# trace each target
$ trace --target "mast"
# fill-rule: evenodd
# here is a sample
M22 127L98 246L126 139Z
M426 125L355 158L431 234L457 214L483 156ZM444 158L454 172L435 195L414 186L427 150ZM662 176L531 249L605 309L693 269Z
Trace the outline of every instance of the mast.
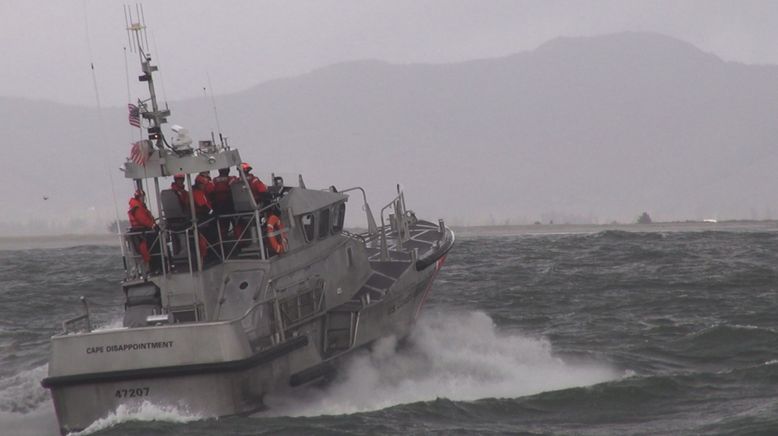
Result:
M149 99L141 101L139 105L141 116L150 122L147 131L149 140L157 149L162 150L165 143L161 128L162 124L166 123L171 111L167 108L160 109L157 99L152 72L159 71L157 66L151 64L151 56L144 47L148 45L145 21L143 17L142 6L136 6L136 14L137 22L133 21L132 9L125 7L125 16L127 23L128 34L131 50L136 50L139 54L142 73L138 78L139 82L147 82L149 93ZM152 108L147 107L149 102Z
M148 47L148 41L144 16L142 12L142 5L136 5L136 16L137 21L133 21L132 9L126 4L124 8L130 50L137 50L140 57L143 75L139 76L139 81L146 81L148 85L152 110L149 112L145 103L139 100L138 109L142 118L149 120L150 125L147 129L148 140L141 140L155 146L158 150L162 150L164 142L161 129L161 125L166 122L170 112L167 108L163 111L159 110L152 74L153 72L158 70L157 66L151 65L151 56L144 49L144 43ZM167 226L161 201L158 177L153 177L154 183L154 195L158 212L160 230L160 261L163 265L162 274L166 277L167 269L164 265L166 261L164 235ZM142 188L142 181L138 179L133 179L137 188Z

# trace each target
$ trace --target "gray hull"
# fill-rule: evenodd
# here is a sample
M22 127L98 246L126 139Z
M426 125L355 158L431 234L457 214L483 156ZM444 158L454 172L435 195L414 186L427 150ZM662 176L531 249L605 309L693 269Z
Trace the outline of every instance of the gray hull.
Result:
M349 284L349 288L321 286L321 308L305 316L301 298L279 297L263 299L232 319L128 328L57 336L53 338L49 377L42 382L51 392L61 430L67 432L84 429L96 420L108 416L120 407L135 408L146 402L163 407L172 406L186 413L207 417L247 414L263 408L263 397L270 392L276 392L317 381L331 374L336 362L353 351L385 336L405 337L410 331L454 239L450 230L422 221L410 227L410 234L427 234L425 256L417 256L420 245L414 250L388 250L391 259L381 260L381 251L360 238L344 235L341 241L328 248L329 253L307 253L319 261L309 262L302 276L284 263L305 263L300 256L281 257L252 271L242 262L217 266L210 273L219 280L239 274L242 281L265 275L273 278L261 281L255 285L266 290L274 283L288 282L287 292L303 295L310 286L294 286L297 281L309 282L310 276L324 282ZM246 300L230 294L229 284L222 287L220 302L224 305L232 299L237 305ZM351 260L351 270L344 264L341 269L331 258L347 259L346 249L363 260ZM236 308L219 310L215 307L209 312L230 315ZM286 314L283 310L296 310L300 316ZM237 293L243 283L233 279ZM298 301L297 307L290 307L289 301ZM338 280L338 273L351 277ZM160 280L160 287L172 286ZM411 237L405 245L413 245Z

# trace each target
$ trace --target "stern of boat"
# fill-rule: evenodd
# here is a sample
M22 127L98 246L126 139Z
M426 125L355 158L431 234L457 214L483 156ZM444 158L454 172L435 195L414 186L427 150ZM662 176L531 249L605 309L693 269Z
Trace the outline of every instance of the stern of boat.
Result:
M50 390L62 433L78 431L122 408L130 412L147 403L163 408L175 408L182 413L202 417L211 417L250 413L262 408L262 398L265 392L288 382L290 373L298 370L299 363L314 357L315 351L304 335L277 342L272 336L263 338L255 337L245 330L240 320L226 322L179 324L65 334L53 337L49 375L41 384Z

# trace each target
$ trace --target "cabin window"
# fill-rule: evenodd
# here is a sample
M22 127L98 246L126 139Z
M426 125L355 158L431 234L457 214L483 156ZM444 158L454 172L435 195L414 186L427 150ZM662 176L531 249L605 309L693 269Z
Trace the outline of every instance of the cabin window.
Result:
M339 233L343 228L344 221L345 215L345 203L341 203L333 208L332 227L332 233L335 234Z
M301 216L301 220L303 232L306 242L311 242L314 238L315 223L315 219L314 214L309 214Z
M319 230L318 235L319 239L325 238L329 235L330 227L330 209L324 209L319 212Z

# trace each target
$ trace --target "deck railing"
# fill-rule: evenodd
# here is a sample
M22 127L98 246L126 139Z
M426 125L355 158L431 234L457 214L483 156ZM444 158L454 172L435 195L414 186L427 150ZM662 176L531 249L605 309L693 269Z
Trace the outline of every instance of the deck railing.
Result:
M198 261L194 244L199 244L199 236L205 239L205 250L201 255L205 267L212 264L237 259L267 259L273 254L266 251L265 238L269 236L263 226L262 219L268 210L278 206L276 201L257 210L226 214L215 215L197 224L198 241L194 240L194 227L190 224L183 227L173 226L169 223L160 230L130 231L122 233L125 246L125 266L127 279L136 279L149 275L166 274L185 271L193 274L198 269ZM141 239L145 239L152 258L148 265L144 262L138 248Z
M409 227L410 215L406 212L404 194L399 185L397 187L398 195L380 210L381 228L379 228L381 261L389 261L388 246L388 238L387 234L393 232L397 234L396 242L398 248L402 248L402 244L409 239ZM389 215L389 227L385 222L385 212L391 207L394 213Z

